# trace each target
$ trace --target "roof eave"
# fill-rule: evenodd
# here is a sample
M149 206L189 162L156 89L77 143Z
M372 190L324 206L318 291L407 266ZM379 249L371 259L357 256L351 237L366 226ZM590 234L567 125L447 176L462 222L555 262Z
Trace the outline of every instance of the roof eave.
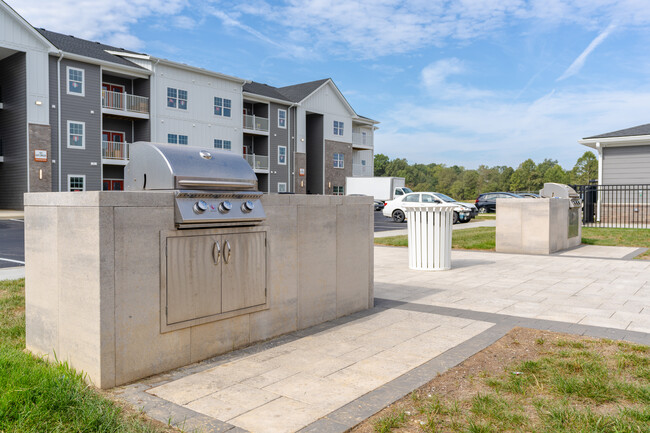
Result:
M258 100L261 102L272 102L285 105L300 105L299 103L295 103L291 101L279 99L247 91L243 91L243 96L247 97L251 99Z
M50 53L52 55L56 55L61 52L65 58L82 62L101 66L105 69L124 73L141 78L148 78L153 73L146 69L138 67L134 64L133 67L103 60L72 53L63 50Z
M650 135L639 135L637 136L609 137L604 137L600 138L596 137L578 140L579 143L597 150L599 144L603 147L629 146L644 145L650 144Z
M4 8L5 10L24 26L28 29L28 31L34 35L40 42L44 44L48 51L48 53L54 53L58 52L56 46L39 32L26 20L22 16L16 12L13 8L3 1L0 2L0 7Z
M196 67L181 63L176 62L160 58L152 57L149 59L157 63L182 69L192 72L199 73L212 76L218 78L238 83L242 85L251 82L250 80L246 80L241 78L228 75L212 71L202 68Z

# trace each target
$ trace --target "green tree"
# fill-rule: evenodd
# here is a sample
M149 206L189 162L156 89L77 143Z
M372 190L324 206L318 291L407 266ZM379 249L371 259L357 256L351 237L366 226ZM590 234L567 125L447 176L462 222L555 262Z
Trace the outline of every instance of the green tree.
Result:
M570 183L570 174L566 171L559 165L555 165L546 171L543 176L543 183L551 182L567 184Z
M537 166L532 159L527 159L526 161L522 162L512 175L510 181L510 191L533 191L541 189L541 179L537 170Z
M374 157L374 176L384 176L385 174L386 167L389 161L389 157L383 154L375 154Z
M587 184L592 180L598 179L598 160L592 151L586 151L577 161L571 172L571 182L574 184Z

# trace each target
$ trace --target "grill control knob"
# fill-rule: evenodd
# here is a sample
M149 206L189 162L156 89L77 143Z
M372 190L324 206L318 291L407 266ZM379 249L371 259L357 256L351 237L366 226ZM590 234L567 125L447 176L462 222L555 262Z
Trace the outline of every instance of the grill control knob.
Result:
M208 206L206 202L202 200L199 200L194 204L193 209L195 213L200 214L204 212L208 209Z
M218 209L219 209L219 212L224 214L229 212L232 208L232 205L228 200L221 202Z
M252 201L248 200L243 203L242 202L241 208L242 212L246 213L250 213L254 208L254 204Z

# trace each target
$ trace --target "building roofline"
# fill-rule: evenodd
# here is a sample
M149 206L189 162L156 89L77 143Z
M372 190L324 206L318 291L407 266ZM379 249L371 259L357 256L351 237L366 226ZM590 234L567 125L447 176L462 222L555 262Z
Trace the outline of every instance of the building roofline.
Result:
M298 106L301 104L287 100L283 100L271 97L266 96L256 93L249 92L244 90L242 93L244 97L247 97L254 100L260 100L272 102L279 104L290 106Z
M608 137L602 138L586 138L578 141L578 143L597 150L599 144L602 148L603 147L631 146L646 145L650 144L650 135L639 135L635 136Z
M133 67L86 56L81 55L61 50L49 53L52 56L56 56L63 53L63 57L68 59L101 66L105 70L109 70L123 73L139 77L140 78L148 78L153 73L147 69L141 68L134 64Z
M208 70L203 68L192 66L182 63L176 62L166 59L150 56L150 60L151 60L157 63L182 69L203 74L212 76L234 82L239 83L242 85L252 81L245 79L224 74Z
M25 27L31 33L48 48L48 52L58 52L58 49L46 38L40 33L26 20L4 1L0 0L0 7L4 8L4 9Z

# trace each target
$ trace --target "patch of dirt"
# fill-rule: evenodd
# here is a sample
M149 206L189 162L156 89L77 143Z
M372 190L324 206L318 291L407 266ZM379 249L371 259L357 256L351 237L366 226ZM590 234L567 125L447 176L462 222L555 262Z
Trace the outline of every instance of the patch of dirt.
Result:
M455 367L439 375L423 386L367 419L349 431L353 433L375 433L374 427L377 420L391 414L404 411L413 416L404 426L391 430L396 433L415 432L419 433L423 431L417 419L417 401L435 396L447 402L469 400L479 393L493 392L484 382L485 377L501 375L510 366L529 360L537 359L547 354L561 350L556 343L586 342L592 350L597 346L597 352L606 356L619 350L616 344L602 344L602 340L581 336L523 328L514 328L495 343L474 355ZM605 413L616 410L617 405L602 405L598 410ZM533 422L536 417L535 413L527 413Z

